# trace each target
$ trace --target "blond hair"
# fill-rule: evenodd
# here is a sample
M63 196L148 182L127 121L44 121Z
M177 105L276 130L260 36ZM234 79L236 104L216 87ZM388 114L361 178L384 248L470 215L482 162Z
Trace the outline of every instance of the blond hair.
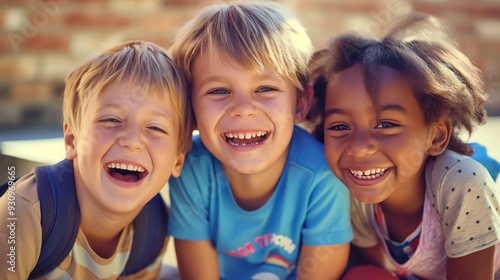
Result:
M130 41L106 50L95 58L88 61L70 73L67 78L63 99L63 122L69 126L75 133L79 131L82 114L90 99L100 94L108 87L122 83L130 87L139 87L149 94L164 98L168 98L172 105L177 119L180 132L178 138L179 152L187 152L190 148L192 133L190 99L187 95L187 86L184 78L176 66L163 49L153 43L141 41Z
M315 95L318 102L309 117L314 120L318 111L324 111L325 89L327 82L332 79L335 74L358 63L363 66L367 90L374 104L377 104L378 88L378 66L383 65L388 66L401 72L411 81L415 96L424 113L426 123L430 124L442 118L452 125L452 133L448 148L462 154L470 155L472 151L470 147L460 139L461 132L465 130L470 134L475 126L486 122L486 111L484 106L488 99L488 94L483 83L481 71L461 52L457 48L456 44L448 37L447 32L437 19L427 14L421 13L412 13L398 19L388 30L387 34L380 39L372 38L355 34L345 34L334 38L328 48L315 54L315 60L311 64L314 80ZM317 137L322 140L321 132L322 124L316 130Z
M206 7L195 17L180 29L170 49L171 56L184 73L190 87L192 82L192 65L197 58L205 52L216 51L237 62L250 71L258 72L269 68L293 83L301 94L307 84L308 74L307 66L312 52L312 44L305 29L295 15L278 3L263 1L247 2L238 2L215 4Z

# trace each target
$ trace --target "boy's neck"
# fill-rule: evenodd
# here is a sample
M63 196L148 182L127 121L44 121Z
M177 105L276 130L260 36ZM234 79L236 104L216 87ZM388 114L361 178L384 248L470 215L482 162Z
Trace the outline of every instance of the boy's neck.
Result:
M140 211L141 209L128 214L106 213L99 208L89 204L88 200L78 199L79 201L81 216L80 227L86 238L90 246L96 254L103 258L110 258L114 253L119 240L121 232L130 224L131 224Z
M81 208L81 218L80 227L86 238L90 246L96 254L103 258L110 258L114 253L119 240L121 232L131 223L132 223L137 213L131 214L126 217L115 217L111 218L107 215L103 215L93 211L86 211Z

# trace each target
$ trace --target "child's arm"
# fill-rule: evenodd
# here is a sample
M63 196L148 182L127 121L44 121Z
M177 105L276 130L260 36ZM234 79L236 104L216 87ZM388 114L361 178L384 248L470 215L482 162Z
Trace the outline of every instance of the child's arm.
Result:
M433 201L437 212L441 215L442 227L445 237L445 245L447 258L447 279L493 279L494 267L495 244L500 242L498 225L500 220L498 214L500 202L500 196L490 175L484 167L470 158L460 158L446 165L447 173L436 178L444 178L434 191ZM442 168L439 159L435 160L434 169Z
M198 241L175 239L175 246L179 270L180 278L189 280L192 279L217 280L219 279L218 260L216 251L209 240L202 241Z
M335 245L315 246L303 245L301 248L301 252L298 264L297 273L297 279L339 279L343 272L347 264L349 253L349 243L343 243L345 244Z
M447 269L447 279L451 280L472 279L493 279L494 275L494 264L495 246L491 246L487 248L465 256L457 258L448 258Z
M349 255L350 245L352 238L352 230L350 220L350 197L348 189L336 178L326 164L317 169L317 177L312 182L313 188L309 200L306 219L302 227L302 242L299 259L297 265L297 273L298 279L339 279L346 267Z

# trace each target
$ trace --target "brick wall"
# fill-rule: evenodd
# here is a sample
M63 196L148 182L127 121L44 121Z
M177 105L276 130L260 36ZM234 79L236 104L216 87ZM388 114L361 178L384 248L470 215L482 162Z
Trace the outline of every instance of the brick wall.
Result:
M0 130L8 130L16 127L43 126L60 126L60 98L64 85L64 78L69 71L91 55L126 40L141 39L152 41L164 47L168 47L178 27L193 15L205 1L186 0L1 0L0 9ZM431 13L447 22L462 50L483 70L488 84L493 88L492 101L488 108L490 114L500 114L500 0L406 0L279 0L296 11L308 29L316 48L324 47L332 35L351 30L356 30L373 34L380 33L384 25L408 11L421 11Z

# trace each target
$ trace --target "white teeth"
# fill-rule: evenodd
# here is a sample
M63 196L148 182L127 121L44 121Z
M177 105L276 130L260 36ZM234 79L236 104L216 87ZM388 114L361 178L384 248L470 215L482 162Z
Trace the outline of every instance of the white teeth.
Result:
M130 164L112 162L107 165L108 168L122 169L125 170L141 172L145 172L145 170L143 167Z
M356 177L360 179L374 179L379 177L384 174L384 172L389 168L375 168L377 169L372 169L363 171L357 170L350 170L351 173Z
M255 132L239 133L226 133L225 136L229 138L248 139L250 139L256 137L260 137L266 135L266 132L264 131L259 131Z

